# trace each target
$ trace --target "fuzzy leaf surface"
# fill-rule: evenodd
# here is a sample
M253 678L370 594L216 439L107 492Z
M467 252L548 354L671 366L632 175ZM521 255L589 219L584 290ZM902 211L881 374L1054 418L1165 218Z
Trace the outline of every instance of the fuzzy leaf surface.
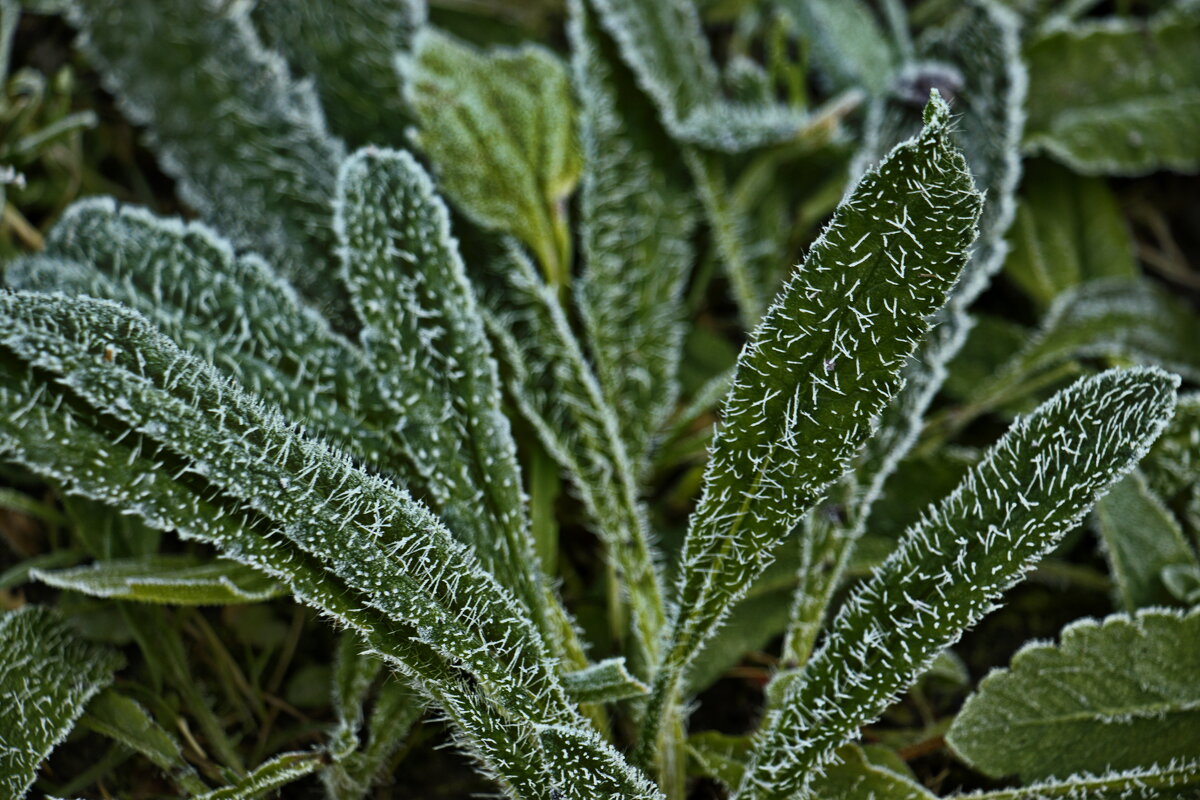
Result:
M0 788L6 797L23 798L35 779L39 765L72 729L90 699L111 682L122 661L119 654L80 640L56 613L43 607L27 606L0 616Z
M808 795L815 775L822 774L834 751L875 718L934 661L935 656L993 608L995 601L1080 521L1100 495L1137 463L1167 423L1174 408L1177 377L1152 368L1110 371L1075 384L1014 425L972 470L954 492L909 528L897 549L849 599L834 620L824 644L772 710L755 745L754 763L736 796L741 800Z
M967 701L946 738L955 751L976 768L991 776L1018 774L1025 780L1066 777L1078 772L1137 769L1176 758L1195 758L1195 743L1200 740L1200 610L1186 614L1151 608L1132 615L1114 615L1102 620L1081 620L1064 629L1059 644L1030 643L1014 656L1009 668L992 672Z
M566 674L563 679L566 690L578 703L606 703L645 695L649 688L627 671L623 658L611 658L594 664L584 669Z
M223 605L256 602L281 596L286 589L259 572L237 562L219 559L204 563L190 557L161 555L135 559L104 561L81 567L57 570L33 569L31 576L51 586L102 598L177 605Z
M195 771L184 759L178 740L159 725L142 706L132 699L111 689L103 691L89 703L81 724L86 727L124 745L147 758L161 769L182 789L190 795L201 794L208 790Z
M1175 759L1165 763L1121 771L1108 771L1096 774L1082 773L1060 780L1039 781L1019 788L974 793L960 796L966 800L1154 800L1172 798L1183 800L1195 797L1200 783L1200 760Z
M782 0L778 5L794 18L812 50L812 58L827 83L837 91L860 86L875 95L885 89L898 60L898 55L882 29L879 18L864 0Z
M1142 175L1161 169L1189 172L1200 170L1200 60L1194 56L1200 46L1200 9L1163 11L1148 19L1112 18L1052 29L1029 42L1023 51L1032 76L1025 144L1028 149L1045 153L1084 174Z
M334 267L330 218L334 179L344 146L328 133L313 85L293 80L283 59L263 46L249 19L248 4L200 0L71 0L68 17L82 34L79 44L130 121L146 127L163 169L177 181L180 197L242 246L261 253L307 292L326 299Z

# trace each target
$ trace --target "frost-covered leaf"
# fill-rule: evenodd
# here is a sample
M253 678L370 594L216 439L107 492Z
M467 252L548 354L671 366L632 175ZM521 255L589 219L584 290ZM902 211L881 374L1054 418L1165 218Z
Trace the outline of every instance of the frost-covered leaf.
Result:
M1029 149L1047 154L1080 172L1091 174L1140 175L1162 169L1190 172L1200 170L1200 60L1194 56L1200 47L1200 9L1174 11L1166 9L1147 20L1130 17L1089 20L1075 25L1052 28L1028 42L1023 52L1032 76L1025 144Z
M176 343L203 357L247 388L273 402L315 430L332 438L343 448L396 472L406 467L396 459L396 447L379 428L382 409L366 360L348 341L331 330L328 322L296 295L294 289L257 255L237 254L226 240L204 224L157 217L137 207L122 206L105 197L76 202L48 235L46 253L15 261L5 272L5 282L14 288L112 299L141 312Z
M837 763L832 764L823 775L814 781L813 793L824 800L861 800L866 797L878 800L935 800L935 795L908 775L903 774L891 768L881 759L872 759L869 752L855 745L847 745L838 752Z
M648 693L648 687L628 672L623 658L611 658L594 664L584 669L565 674L563 680L566 690L578 703L606 703L640 696Z
M778 5L793 17L812 51L812 58L825 80L836 90L861 87L873 94L880 93L886 86L900 58L892 43L888 40L873 9L863 0L777 0Z
M404 128L409 122L394 61L396 53L408 51L416 31L426 22L426 0L312 0L302 3L268 1L255 3L252 16L268 45L282 53L296 72L313 80L331 127L354 145L403 141Z
M1200 759L1176 759L1168 762L1121 771L1104 772L1097 774L1083 773L1063 779L1042 781L1018 788L981 792L957 796L967 800L1164 800L1170 798L1189 800L1196 797L1200 781Z
M227 605L261 601L282 595L285 590L281 585L257 571L237 562L221 559L204 562L188 556L159 555L135 559L104 561L85 566L58 570L34 569L31 576L54 587L103 598L178 605Z
M558 300L555 289L543 281L528 258L514 246L488 264L495 286L484 298L489 329L507 370L509 392L548 452L561 467L585 507L619 580L617 600L628 604L629 620L617 620L617 627L631 633L630 663L634 673L645 678L646 668L655 663L665 614L661 581L644 508L639 501L636 474L620 434L620 425Z
M940 307L968 256L981 203L960 154L949 144L949 108L935 95L927 109L927 126L920 136L897 147L877 169L864 177L791 277L742 352L705 475L705 487L685 541L677 590L677 610L666 665L656 681L656 702L673 703L681 673L736 602L773 559L775 550L851 459L871 431L871 423L900 387L899 372L928 329L926 318Z
M898 548L848 600L834 620L823 646L786 688L756 742L754 763L736 796L742 800L807 795L837 749L880 713L931 664L936 655L991 609L998 598L1079 522L1101 493L1136 464L1166 424L1174 408L1177 377L1152 368L1111 371L1077 383L1016 424L969 473L958 489L909 528Z
M118 742L147 758L166 773L174 783L190 795L201 794L209 790L193 769L185 760L178 741L155 721L142 706L132 699L108 688L102 692L89 703L81 722L83 726Z
M746 103L728 99L723 95L720 74L711 54L695 5L688 0L659 0L655 3L636 0L588 0L598 13L603 27L618 45L622 57L636 76L639 86L654 101L666 130L679 140L713 149L735 152L790 139L806 122L804 112L782 104Z
M1181 396L1174 419L1142 464L1142 468L1152 489L1180 513L1200 545L1200 394L1192 393Z
M1004 265L1007 276L1043 307L1066 289L1095 278L1117 277L1134 278L1137 274L1132 237L1114 195L1101 178L1080 176L1047 162L1035 162L1035 166L1027 168L1016 216L1009 238L1011 249Z
M1163 573L1166 568L1174 566L1200 568L1195 554L1186 540L1178 523L1162 501L1146 483L1144 476L1137 470L1116 484L1097 504L1095 519L1123 606L1129 612L1148 606L1172 604L1173 595L1164 584Z
M131 121L146 127L163 169L176 179L179 196L243 247L259 252L312 296L327 299L334 270L330 207L337 167L344 151L341 143L328 134L313 85L293 80L282 58L264 48L249 19L249 3L229 3L218 0L71 0L68 17L81 30L80 46Z
M397 419L395 437L404 443L435 507L459 537L472 545L486 567L523 603L543 636L559 648L572 634L564 612L549 591L533 542L511 430L502 410L499 379L479 311L450 227L449 215L425 172L408 153L367 149L347 160L339 176L336 226L349 294L363 324L362 343Z
M681 167L648 102L638 93L633 77L621 62L610 39L602 34L583 0L571 2L572 75L580 102L580 135L584 168L580 199L581 252L585 264L575 292L597 376L617 415L631 462L640 465L653 438L673 408L678 392L676 376L683 336L681 295L694 257L691 241L695 217Z
M305 752L297 751L277 755L260 765L251 772L228 786L196 796L196 800L257 800L275 792L285 786L322 768L325 762L324 754L316 751Z
M557 754L529 746L540 724L586 729L556 677L556 666L518 605L428 511L385 479L364 472L348 458L297 431L288 420L158 334L138 315L109 302L25 293L1 294L0 445L10 457L66 488L141 515L149 524L214 544L227 555L288 583L294 595L358 631L392 666L417 679L421 691L455 722L458 737L508 788L531 794ZM621 764L619 755L596 738L580 739L592 762ZM121 353L104 358L112 342L120 342Z
M79 640L56 613L43 607L27 606L0 616L0 791L14 800L24 797L35 778L39 765L69 733L90 699L112 681L113 673L122 664L119 654Z
M1060 644L1031 643L1015 654L1009 668L991 673L967 701L946 738L957 753L978 770L993 776L1018 774L1025 780L1069 777L1075 773L1144 768L1176 759L1194 758L1200 735L1200 610L1186 614L1151 608L1135 614L1075 622L1063 630Z
M440 185L456 206L483 228L514 235L533 250L550 282L564 286L570 278L571 253L566 204L580 177L581 167L574 105L568 72L553 52L539 46L481 51L433 29L425 29L415 38L413 55L403 61L406 94L420 124L419 142L434 164Z

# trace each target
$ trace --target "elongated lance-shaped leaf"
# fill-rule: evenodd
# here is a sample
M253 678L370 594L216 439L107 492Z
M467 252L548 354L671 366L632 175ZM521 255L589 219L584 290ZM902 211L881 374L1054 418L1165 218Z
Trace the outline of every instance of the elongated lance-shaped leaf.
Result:
M788 140L805 124L803 111L781 104L737 102L723 97L720 75L707 43L695 5L687 0L663 0L649 4L638 0L588 0L597 12L603 26L619 47L622 58L633 72L642 90L655 102L665 128L680 141L729 152L740 152L754 147Z
M528 258L513 244L489 266L496 285L484 297L490 331L506 367L509 390L522 414L530 421L547 451L563 469L586 508L618 574L618 584L629 607L632 648L628 654L635 673L644 678L656 659L665 614L661 581L644 509L638 500L635 471L619 434L619 424L552 288L543 281Z
M888 40L873 9L863 0L780 0L778 5L793 18L812 50L812 56L817 68L826 82L837 91L860 86L875 95L886 88L895 68L898 57L895 46Z
M364 719L363 710L369 692L383 666L382 661L368 652L364 652L365 646L355 632L347 631L340 635L333 665L333 677L331 683L331 699L337 723L330 735L330 755L337 761L347 756L359 747L359 735Z
M789 280L742 352L705 475L705 487L684 544L669 653L656 682L656 703L672 703L682 671L740 597L773 559L775 551L830 483L840 475L870 433L871 422L900 388L900 370L928 329L926 318L940 307L964 263L973 239L981 202L960 154L949 144L949 108L935 94L927 109L927 125L921 136L897 147L877 169L864 177Z
M1038 642L1027 645L1013 657L1010 668L990 673L964 706L946 738L956 752L980 771L993 776L1018 774L1025 780L1068 777L1074 773L1134 769L1178 759L1194 758L1200 735L1200 610L1187 613L1150 608L1134 615L1113 615L1104 620L1082 620L1064 628L1059 645Z
M403 440L432 495L433 503L459 537L471 544L487 568L521 601L540 631L557 653L571 652L578 667L585 661L574 632L548 586L533 543L513 438L503 410L496 365L455 240L450 233L449 215L426 173L412 157L404 152L364 150L346 161L339 176L336 225L351 300L363 324L363 344L398 419L397 438Z
M484 52L431 28L417 36L412 57L399 62L406 81L406 94L420 123L419 144L435 165L440 185L456 206L482 228L517 237L533 251L549 281L557 285L567 285L571 272L571 241L567 218L567 201L578 182L582 166L577 141L574 106L567 69L551 51L535 45Z
M207 360L248 388L337 442L339 446L393 472L407 473L409 468L381 428L378 417L387 416L366 360L358 349L332 330L326 320L296 295L295 290L257 255L235 253L230 243L204 224L157 217L142 209L120 205L107 197L76 202L48 235L46 253L16 261L5 271L5 282L14 288L108 298L140 311L175 342Z
M256 3L251 14L268 45L282 53L296 72L313 80L331 127L354 145L403 141L404 126L410 123L394 61L396 54L409 50L415 33L427 20L426 0L319 0L301 4L281 2Z
M1136 470L1112 488L1097 505L1094 519L1116 586L1119 599L1125 610L1131 612L1143 607L1173 604L1173 596L1163 581L1164 571L1172 567L1200 568L1196 555L1175 518L1163 501L1148 485L1143 474Z
M164 170L176 179L180 197L242 246L261 253L311 295L327 298L334 269L330 208L337 166L344 152L341 143L329 135L312 85L293 80L282 58L264 48L250 22L248 4L198 0L70 0L67 16L82 31L79 44L130 121L145 126Z
M24 797L35 778L39 765L69 733L90 699L112 681L113 673L122 664L119 654L79 640L57 614L46 608L27 606L0 616L0 788L6 797L17 799Z
M695 220L694 209L683 184L682 164L668 152L669 140L654 116L654 109L641 97L609 38L602 34L584 0L573 0L569 6L573 77L580 104L580 131L584 168L580 204L581 248L585 266L575 292L596 374L621 422L621 432L631 462L641 465L653 438L673 408L678 392L676 377L683 334L681 296L694 253L690 241Z
M366 795L372 787L384 779L386 765L399 748L405 744L408 733L424 712L425 704L422 697L397 675L382 683L375 697L368 724L368 742L361 749L350 753L326 770L322 776L328 795L335 800L358 800Z
M139 316L107 302L20 293L0 296L6 360L19 362L5 397L8 447L24 463L51 477L69 478L109 503L125 494L123 506L142 506L159 526L209 533L212 521L230 521L235 533L223 542L227 553L289 581L300 598L356 623L374 646L422 684L423 690L454 719L465 742L507 784L526 787L543 775L553 754L529 746L535 725L585 726L568 701L534 630L510 595L479 567L466 547L452 540L436 519L385 480L367 475L338 453L295 432L294 426L152 330ZM82 444L81 429L71 441L81 452L64 452L62 431L45 438L50 410L66 408L42 374L56 375L73 402L126 426L117 438L134 437L124 470L107 459L111 439ZM198 502L180 484L168 503L159 495L171 486L143 487L167 469L229 506L207 509L196 524L177 517ZM267 529L270 539L236 535L250 520ZM595 760L621 762L616 752L593 739ZM101 468L132 476L133 483L107 481ZM123 348L110 362L103 355L110 341ZM169 467L139 456L144 446ZM463 671L473 679L469 687L457 676ZM20 372L20 363L32 365L34 374Z
M623 658L611 658L594 664L584 669L565 675L564 682L567 692L579 702L604 703L640 696L647 693L648 688L628 672Z
M1183 800L1195 797L1200 781L1200 759L1174 759L1166 762L1122 771L1108 771L1097 774L1087 773L1078 774L1059 780L1052 779L1038 782L1019 788L995 790L954 796L966 800L1154 800L1172 798Z
M1025 144L1029 149L1047 154L1081 173L1092 174L1142 175L1161 169L1189 172L1200 170L1200 62L1194 55L1200 44L1200 8L1168 9L1164 8L1148 20L1120 17L1054 26L1030 40L1023 51L1033 79Z
M177 605L222 605L255 602L270 599L284 593L283 587L256 571L236 562L220 559L203 562L187 556L163 556L97 562L87 566L55 570L34 569L30 576L59 589L75 591L95 597Z
M1178 378L1151 367L1107 372L1075 384L1012 427L948 498L929 510L906 532L899 547L841 609L823 645L769 716L755 747L753 763L736 797L740 800L805 796L835 750L876 717L931 664L937 654L994 607L994 602L1080 521L1098 497L1136 464L1167 423L1174 407Z
M285 753L275 756L257 767L251 772L228 786L197 796L196 800L258 800L274 793L283 787L295 781L319 770L324 766L324 754L317 751L298 751Z

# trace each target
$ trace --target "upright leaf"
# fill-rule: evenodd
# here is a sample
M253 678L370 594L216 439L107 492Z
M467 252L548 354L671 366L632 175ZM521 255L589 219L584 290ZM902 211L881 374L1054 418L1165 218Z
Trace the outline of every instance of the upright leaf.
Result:
M669 141L655 118L653 108L638 95L634 81L607 37L603 36L582 0L570 4L573 78L580 101L580 132L584 169L581 196L581 250L585 263L576 294L597 376L619 418L631 462L641 463L652 439L673 408L678 392L676 374L682 342L682 293L693 258L691 238L695 212L683 182L682 167L669 151Z
M312 84L293 81L282 58L264 48L249 20L248 4L205 0L71 0L68 17L81 31L80 45L131 122L145 126L163 169L176 179L180 197L243 246L261 253L312 296L328 299L333 266L330 201L343 145L329 135Z
M783 289L742 352L705 475L705 487L684 544L669 654L656 682L656 703L674 703L681 673L740 597L773 559L775 551L831 482L840 476L871 431L872 420L900 389L900 371L928 329L926 318L940 307L964 264L972 242L981 202L961 156L949 143L949 108L934 94L926 111L927 126L920 136L901 145L859 183Z
M419 143L435 165L440 183L453 202L480 227L516 236L534 251L548 279L558 286L569 282L571 263L570 238L567 220L567 201L578 181L581 168L569 78L561 62L548 50L535 45L483 52L432 29L426 29L417 36L412 57L403 61L407 96L421 127Z
M425 0L318 0L301 4L285 2L261 2L254 5L253 16L269 46L280 51L298 74L312 78L332 128L354 144L400 142L410 118L403 100L402 87L393 63L397 54L409 50L416 32L425 22L427 12Z
M1010 668L990 673L964 706L947 737L954 750L982 773L995 776L1018 774L1025 780L1068 777L1075 773L1136 769L1196 756L1195 743L1200 740L1200 611L1186 613L1149 609L1133 615L1114 615L1102 620L1082 620L1064 628L1060 644L1031 643L1014 655Z
M855 736L860 726L873 720L932 663L937 654L994 607L995 601L1076 525L1100 495L1135 465L1164 427L1175 406L1176 377L1152 368L1107 372L1074 385L1013 426L947 499L929 510L906 533L899 546L866 583L858 587L836 617L823 646L783 693L756 743L753 762L736 796L739 800L808 796L815 776L824 772L835 749Z
M1162 168L1191 173L1200 170L1200 60L1194 56L1200 45L1200 9L1164 10L1147 20L1125 17L1086 21L1075 25L1054 27L1029 41L1023 52L1032 78L1025 143L1028 149L1046 154L1085 174L1143 175Z
M15 800L24 797L35 778L39 765L68 734L92 697L111 682L122 660L118 654L78 640L62 619L47 608L27 606L0 616L0 790Z
M829 85L837 91L858 86L867 90L874 96L886 88L898 61L898 53L886 36L874 11L864 0L777 0L778 5L794 18L801 34L808 42L815 65Z

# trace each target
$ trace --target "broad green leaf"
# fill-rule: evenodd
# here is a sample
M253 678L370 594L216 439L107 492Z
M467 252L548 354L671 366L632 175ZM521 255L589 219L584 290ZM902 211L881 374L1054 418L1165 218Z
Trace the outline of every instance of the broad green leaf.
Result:
M648 102L637 91L634 78L622 64L611 41L601 33L583 0L572 0L569 32L571 40L573 81L580 100L580 135L584 168L580 199L581 252L585 264L575 294L598 378L620 420L622 434L631 461L639 466L679 395L676 377L683 337L682 294L694 256L691 240L696 217L684 183L684 172Z
M832 624L823 646L783 690L756 743L754 763L736 796L741 800L809 796L815 776L823 773L836 749L856 735L860 726L873 720L971 625L993 608L996 600L1038 562L1088 512L1098 496L1135 465L1165 426L1174 408L1177 377L1152 368L1111 371L1077 383L1016 424L969 473L958 489L908 530L898 548L847 601Z
M101 598L176 605L223 605L256 602L280 596L284 593L283 587L261 573L237 562L220 559L205 563L192 557L163 555L132 559L97 562L87 566L56 570L34 569L31 574L34 578L57 588L74 591Z
M135 314L109 302L14 292L1 296L0 444L19 462L73 491L139 513L148 523L216 544L225 554L289 583L294 595L357 630L394 667L419 678L422 690L454 720L462 741L515 793L530 793L563 752L528 747L540 725L587 729L556 678L556 668L519 606L429 512L383 478L370 475L319 441L304 437L280 413L223 379L208 365L171 344ZM595 737L583 736L578 743L592 763L621 765L618 754ZM122 350L109 361L103 354L116 341ZM103 428L94 419L100 408L107 414ZM169 466L150 457L169 453Z
M686 748L693 771L719 781L729 787L734 787L739 784L744 773L745 764L750 752L751 740L750 736L736 736L713 731L704 731L688 737Z
M622 58L635 75L640 87L656 105L665 128L678 140L711 149L737 153L758 146L789 140L806 123L803 111L781 104L744 103L728 99L723 95L720 74L714 61L694 4L688 0L662 0L650 3L639 0L588 0L599 15L601 24L618 45Z
M960 796L972 800L1085 800L1166 800L1171 797L1186 800L1196 797L1200 779L1200 759L1178 759L1167 762L1128 770L1076 775L1060 780L1041 781L1019 788L981 792Z
M1163 570L1173 566L1200 568L1196 555L1192 550L1177 522L1158 496L1150 489L1141 473L1136 470L1112 488L1096 507L1095 520L1112 573L1115 578L1122 606L1130 613L1146 606L1171 605L1173 597L1163 581Z
M105 689L90 702L81 721L83 726L118 742L141 754L163 770L179 788L191 795L202 794L208 790L193 768L185 761L178 741L149 716L146 710L135 701L111 689Z
M1200 45L1200 11L1194 10L1164 10L1148 19L1128 17L1084 21L1076 25L1053 27L1025 44L1024 55L1030 69L1031 85L1025 143L1029 150L1045 153L1080 172L1091 174L1143 175L1161 169L1189 172L1200 170L1200 60L1194 56Z
M1023 780L1070 777L1073 773L1139 769L1176 759L1194 758L1200 732L1200 612L1183 613L1150 608L1133 615L1114 615L1102 620L1082 620L1064 628L1060 644L1031 643L1014 656L1009 668L991 673L967 701L946 738L956 753L977 769L991 776L1019 774Z
M427 12L425 0L310 0L302 4L285 2L261 2L254 5L252 16L269 46L280 51L299 74L312 78L331 127L354 145L403 141L404 126L409 123L394 60L397 53L407 51L417 30L425 23Z
M449 215L424 170L407 153L367 149L348 159L339 175L336 226L351 301L363 325L363 346L397 418L395 437L404 442L436 508L459 537L473 546L485 566L522 602L546 641L558 652L566 648L580 665L585 662L577 642L566 616L549 589L535 549L523 495L515 444L501 406L500 382L477 304L450 228Z
M330 202L343 145L328 134L313 85L293 80L282 58L264 48L251 23L247 3L227 3L220 0L71 0L68 18L82 32L79 45L131 122L145 126L163 169L175 179L180 197L242 246L261 253L311 296L329 301L329 282L334 273Z
M801 267L795 271L742 352L705 475L705 486L684 544L668 655L655 683L655 703L674 704L681 675L704 642L772 560L776 551L831 482L840 476L871 431L872 421L901 387L899 373L928 329L926 318L940 308L966 260L981 204L961 155L949 143L949 109L935 94L927 108L927 126L920 136L897 147L876 170L866 175L839 209Z
M869 797L878 800L935 800L936 796L909 776L893 770L880 761L873 761L864 750L856 745L847 745L838 752L838 763L832 764L821 777L814 781L813 794L823 800L858 800Z
M566 204L580 177L581 167L574 106L568 72L554 54L539 46L481 51L433 29L425 29L415 38L413 55L404 61L405 93L420 124L419 144L435 165L440 185L458 208L483 228L516 236L533 250L550 283L564 286L570 279L571 253Z
M1065 289L1092 279L1112 277L1133 278L1138 274L1132 237L1115 197L1101 178L1080 176L1047 162L1036 162L1032 168L1027 168L1014 224L1009 238L1011 249L1004 266L1007 275L1041 306L1046 306Z
M114 300L141 312L179 345L199 355L255 393L271 401L348 450L394 471L407 471L407 465L397 458L397 445L387 439L377 418L384 414L364 356L330 327L327 321L297 296L295 290L258 256L235 253L231 244L205 225L157 217L140 208L121 206L109 198L94 198L75 203L48 235L45 254L15 261L5 272L5 282L13 288L91 296Z
M648 691L648 687L628 672L623 658L611 658L594 664L584 669L565 674L563 680L565 689L578 703L607 703L645 695Z
M1175 418L1144 460L1142 468L1152 489L1173 507L1178 510L1200 546L1200 394L1192 393L1181 396Z
M112 681L114 672L123 662L118 654L79 640L56 613L43 607L27 606L0 616L0 791L14 800L24 797L35 778L39 765L72 729L90 699Z
M283 787L322 768L325 762L324 754L318 751L298 752L284 753L273 757L236 782L225 787L197 796L195 800L257 800L274 793Z
M892 43L887 38L873 9L863 0L776 0L777 4L795 19L799 29L811 48L813 61L825 80L837 91L860 86L874 95L886 88L899 59Z

